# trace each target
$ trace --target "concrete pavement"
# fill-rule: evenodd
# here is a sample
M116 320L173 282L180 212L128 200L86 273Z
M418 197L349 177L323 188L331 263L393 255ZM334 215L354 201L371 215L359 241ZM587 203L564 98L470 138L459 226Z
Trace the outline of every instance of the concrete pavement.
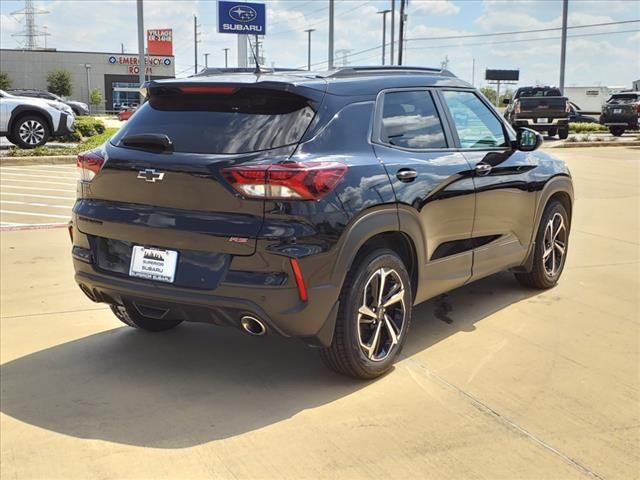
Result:
M84 298L73 282L67 233L63 229L1 232L1 340L0 466L2 478L281 478L416 478L495 479L640 478L640 150L616 148L553 151L568 162L575 179L576 201L567 266L559 287L542 293L523 289L505 272L416 307L406 349L392 374L373 382L354 382L326 371L314 353L296 341L275 337L253 338L235 330L187 324L164 334L148 334L122 327L107 309Z

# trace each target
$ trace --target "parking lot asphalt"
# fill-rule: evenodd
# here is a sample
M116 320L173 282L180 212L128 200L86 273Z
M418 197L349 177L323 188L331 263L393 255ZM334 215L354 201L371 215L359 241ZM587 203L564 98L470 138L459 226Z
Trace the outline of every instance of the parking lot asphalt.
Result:
M27 166L0 166L0 227L54 226L67 224L70 218L71 211L76 197L76 185L78 176L75 165L32 165Z
M546 292L522 289L508 273L497 274L416 307L407 345L392 373L374 382L357 382L327 372L313 351L294 340L275 337L252 338L236 330L194 324L156 335L123 328L104 306L89 302L74 285L67 233L62 229L1 232L0 468L2 478L185 478L302 479L306 478L599 479L638 479L640 463L640 150L628 148L585 148L552 152L567 161L575 178L576 200L567 265L559 286Z

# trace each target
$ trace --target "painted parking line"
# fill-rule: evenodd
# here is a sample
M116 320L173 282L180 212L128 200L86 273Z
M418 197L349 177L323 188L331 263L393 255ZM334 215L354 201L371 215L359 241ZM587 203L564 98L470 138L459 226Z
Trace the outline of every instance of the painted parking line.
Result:
M35 187L31 187L14 185L4 185L0 184L3 191L8 188L10 189L29 190L37 192L40 191L49 191L64 192L68 193L75 192L75 188L64 189L56 188Z
M57 179L61 179L72 178L71 176L67 177L59 174L45 175L44 174L20 173L0 171L0 177L10 181L14 180L13 176L14 177L24 177L46 179L46 178Z
M35 184L61 185L75 186L77 182L63 182L47 181L43 181L28 179L8 179L3 176L0 179L4 184L16 182L20 183Z
M20 205L29 206L41 207L54 208L60 208L70 210L73 206L73 204L61 205L56 205L44 203L22 202L18 201L14 201L2 200L2 204Z
M39 198L43 198L61 200L59 199L66 200L76 200L76 195L70 196L64 196L46 195L42 195L22 193L17 193L1 191L0 196L13 196L20 197Z
M39 213L20 211L0 209L0 214L6 214L21 215L41 217L66 219L69 220L71 215L63 215L43 213Z

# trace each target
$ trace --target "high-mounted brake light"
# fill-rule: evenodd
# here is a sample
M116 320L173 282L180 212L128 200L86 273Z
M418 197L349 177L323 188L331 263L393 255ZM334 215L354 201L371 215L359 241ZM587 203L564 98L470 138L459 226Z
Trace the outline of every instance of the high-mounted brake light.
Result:
M247 198L287 200L318 200L331 191L343 177L348 169L346 165L338 162L326 161L327 162L288 163L268 165L255 165L231 167L222 171L224 176L234 189Z
M101 169L104 165L105 161L104 157L99 149L95 149L80 153L77 157L77 166L79 170L81 180L84 181L90 182Z
M236 92L238 88L226 86L218 86L196 85L191 86L184 86L179 88L182 93L195 94L232 94Z

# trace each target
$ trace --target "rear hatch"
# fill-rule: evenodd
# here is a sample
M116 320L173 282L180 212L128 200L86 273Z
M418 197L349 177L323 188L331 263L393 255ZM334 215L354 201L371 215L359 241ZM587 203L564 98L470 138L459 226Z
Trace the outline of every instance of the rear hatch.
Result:
M78 161L89 169L89 180L81 182L80 199L74 210L78 230L89 236L95 259L104 259L109 270L126 274L133 246L140 245L174 250L193 263L204 261L227 261L231 255L252 255L256 248L256 240L264 219L264 200L242 198L225 179L225 169L238 166L271 164L284 161L290 157L312 120L324 93L318 90L277 82L247 83L192 83L153 83L148 90L148 99L114 137L98 152L91 152Z
M638 110L639 100L639 95L634 93L628 94L617 94L611 97L603 107L603 116L607 119L613 121L617 120L620 121L627 122L640 115L640 111Z

